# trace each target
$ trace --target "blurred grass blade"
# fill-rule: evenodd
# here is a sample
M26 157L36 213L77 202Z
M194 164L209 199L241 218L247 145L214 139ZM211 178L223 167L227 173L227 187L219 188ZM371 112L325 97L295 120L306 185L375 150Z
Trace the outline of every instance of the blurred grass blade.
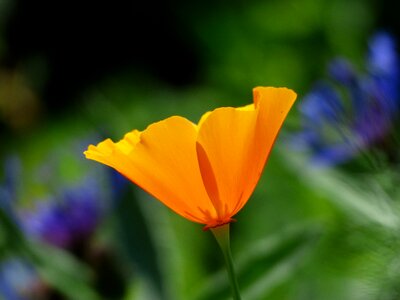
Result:
M317 184L320 189L326 192L330 195L329 199L330 199L344 208L348 212L358 214L358 219L364 219L365 216L370 221L377 223L385 227L393 229L397 228L399 225L399 217L396 213L396 209L390 204L390 199L385 192L375 185L364 183L357 183L346 175L332 172L322 174L316 173L313 176L313 184Z
M1 237L0 244L0 256L5 254L9 252L13 253L14 252L18 252L27 247L25 239L15 222L6 211L0 208L0 233Z
M153 293L157 294L160 299L165 299L160 265L158 263L157 258L156 247L151 237L151 231L149 230L148 223L142 212L142 210L138 202L140 200L130 192L132 190L128 189L121 198L116 210L116 220L117 231L116 235L118 240L134 268L138 270L139 274L147 281L147 284L152 285L150 289Z
M94 291L89 285L90 280L92 276L90 269L78 261L66 252L43 244L38 244L34 243L28 249L28 255L34 263L37 271L42 278L53 287L71 299L82 300L100 300L99 296Z
M302 260L311 252L319 234L320 230L316 230L315 226L299 226L287 228L275 234L257 242L247 248L248 250L235 259L238 277L239 286L244 299L249 300L264 299L275 287L291 277L301 264ZM221 271L209 278L195 299L199 300L216 299L229 299L229 287L224 270Z
M338 205L357 219L363 222L368 221L373 222L390 229L398 228L400 224L399 214L398 210L393 204L393 202L383 189L379 186L373 178L369 180L361 179L357 180L342 172L341 173L333 169L323 168L315 168L308 166L300 156L297 157L288 153L285 156L290 163L291 167L298 169L302 179L306 184L314 188L317 192L322 194L335 204Z

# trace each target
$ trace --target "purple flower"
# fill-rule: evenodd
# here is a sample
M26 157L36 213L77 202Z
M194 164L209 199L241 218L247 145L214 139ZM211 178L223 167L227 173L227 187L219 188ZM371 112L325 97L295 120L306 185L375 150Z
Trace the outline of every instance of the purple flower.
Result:
M300 109L302 124L302 131L294 137L293 142L298 148L310 150L313 161L318 165L331 165L343 163L351 159L360 153L382 142L388 137L399 115L399 66L394 39L388 33L378 33L371 38L369 45L369 51L366 63L366 72L358 74L350 62L342 58L333 60L328 67L329 78L319 81L311 92L305 96L300 105Z
M99 172L96 168L88 174L76 184L62 185L58 183L54 184L53 178L58 178L53 172L58 169L51 164L57 160L51 162L47 161L44 165L47 176L45 181L38 181L49 191L47 196L39 200L31 199L30 206L22 206L19 198L21 185L21 162L16 156L5 160L3 180L0 184L0 208L2 212L0 218L9 218L19 228L26 239L35 239L63 249L69 251L79 259L86 250L90 248L91 238L107 214L115 205L122 192L128 185L115 176L116 172ZM46 299L55 291L42 280L35 271L35 266L19 257L0 261L0 298L8 300L19 300Z
M59 247L65 248L69 248L89 238L97 228L104 215L106 204L101 194L101 189L98 183L94 179L89 179L84 181L78 186L63 191L60 196L42 201L36 203L34 209L23 213L22 223L24 230L28 236L37 238Z
M66 187L58 188L43 199L31 201L31 207L19 207L18 190L20 180L21 164L17 157L5 160L5 172L4 183L0 185L0 207L21 229L27 238L32 238L43 241L55 246L68 249L78 246L88 240L96 230L106 214L113 206L127 185L114 172L99 172L95 170L86 175L88 179L83 179L77 184ZM46 169L50 176L54 177L51 173L53 168L46 163ZM43 185L49 185L51 190L55 190L48 180Z

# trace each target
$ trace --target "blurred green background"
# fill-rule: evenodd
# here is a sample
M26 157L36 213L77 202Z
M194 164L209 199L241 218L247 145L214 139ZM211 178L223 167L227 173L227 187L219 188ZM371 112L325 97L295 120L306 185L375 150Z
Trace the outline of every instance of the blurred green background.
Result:
M0 290L5 300L14 299L146 299L229 299L229 288L220 251L209 231L203 233L201 225L194 224L176 215L157 201L97 163L83 159L82 151L91 143L96 143L108 137L118 141L129 129L144 129L147 125L172 115L180 115L196 122L203 113L220 106L238 106L252 102L252 88L256 86L286 86L298 92L298 101L290 113L256 190L231 227L231 243L243 299L310 299L335 300L400 299L400 243L397 210L383 208L376 191L371 192L376 173L363 182L344 169L314 170L305 156L290 148L285 141L289 135L299 129L298 104L317 80L325 76L327 63L334 57L345 56L360 67L365 58L368 38L378 29L387 29L396 34L398 18L391 4L384 1L340 0L158 1L137 3L133 1L46 1L0 0L0 127L1 185L5 191L10 183L14 190L0 216L0 258L5 266L0 277ZM60 246L19 227L31 212L62 195L65 189L80 189L89 177L100 182L98 190L104 209L89 234L79 236L77 244ZM6 265L10 260L23 260L23 271ZM58 234L56 216L47 229ZM390 203L397 207L397 190L390 195ZM19 166L7 168L9 161L18 161Z

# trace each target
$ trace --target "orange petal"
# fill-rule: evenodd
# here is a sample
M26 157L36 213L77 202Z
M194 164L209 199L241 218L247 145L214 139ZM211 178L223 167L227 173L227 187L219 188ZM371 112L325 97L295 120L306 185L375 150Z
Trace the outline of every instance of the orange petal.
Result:
M258 112L257 123L255 132L255 136L252 154L248 159L249 159L248 163L253 165L252 169L249 173L249 181L244 191L243 199L248 199L252 193L260 177L267 160L283 123L297 96L295 92L286 88L258 87L253 89L254 101L255 107ZM240 210L246 202L240 203L236 210L236 212Z
M209 220L216 217L216 212L208 197L203 184L197 160L196 146L197 126L184 118L175 116L153 124L144 131L138 135L136 130L135 135L126 135L124 139L112 145L107 141L100 143L97 147L91 146L85 154L89 158L96 160L111 166L176 212L186 218L195 222L207 224Z
M221 220L230 219L233 215L238 204L242 202L243 192L249 178L249 164L251 165L252 146L254 145L254 137L257 121L257 113L253 105L242 108L220 108L210 113L206 119L200 125L197 143L197 153L200 167L205 187Z
M201 122L197 142L197 154L204 183L207 191L220 218L229 218L236 214L248 200L258 181L265 163L281 126L296 97L295 93L288 89L270 88L255 88L255 104L235 109L231 108L220 108L208 114Z

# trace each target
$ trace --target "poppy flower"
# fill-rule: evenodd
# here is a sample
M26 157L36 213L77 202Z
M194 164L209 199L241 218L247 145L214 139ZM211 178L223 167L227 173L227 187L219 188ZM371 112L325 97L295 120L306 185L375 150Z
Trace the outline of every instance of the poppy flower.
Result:
M295 100L296 95L292 90L285 88L258 87L253 90L254 103L238 108L224 107L205 113L197 124L179 116L173 116L150 125L143 131L134 130L126 134L123 139L116 143L108 138L96 146L90 145L84 153L86 157L112 167L177 213L189 220L206 225L205 229L216 227L233 221L232 217L245 205L254 190L278 133L286 116Z

